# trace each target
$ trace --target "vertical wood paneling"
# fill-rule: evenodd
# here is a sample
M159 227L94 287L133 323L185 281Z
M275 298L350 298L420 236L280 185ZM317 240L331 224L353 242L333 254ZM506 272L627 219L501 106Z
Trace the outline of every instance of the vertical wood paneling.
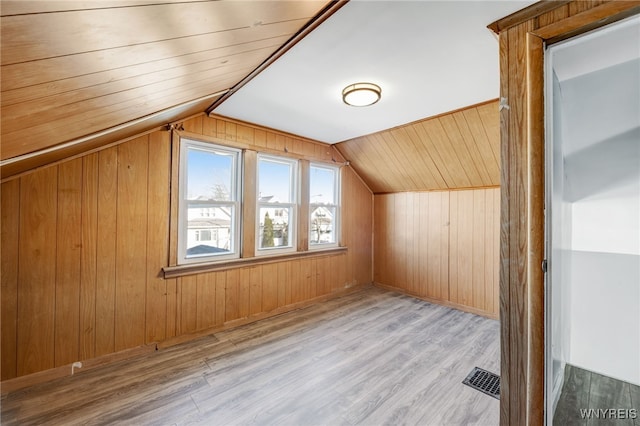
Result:
M317 259L316 268L316 283L317 295L320 296L327 294L330 292L328 275L329 276L330 261L328 257L322 257Z
M340 275L338 271L339 259L335 256L330 258L330 292L336 291L339 288L338 283L340 279Z
M225 322L226 308L225 290L226 286L226 273L223 271L215 274L216 278L215 283L216 287L215 308L215 325L218 326L222 325Z
M184 122L183 121L183 126L184 130L190 132L200 134L204 133L203 132L203 121L205 118L201 116L198 116L191 119Z
M418 238L407 238L413 231L414 218L418 213L414 208L414 201L418 197L411 196L406 197L404 210L405 214L401 221L405 231L403 236L407 241L404 251L404 262L400 266L400 268L405 270L405 285L408 290L415 293L417 285L414 281L414 263L413 259L414 255L414 245Z
M96 330L96 298L97 266L98 198L98 178L99 158L97 153L88 155L83 158L82 199L81 254L80 308L79 327L79 359L88 359L95 356Z
M309 297L314 298L319 295L318 291L317 280L317 267L318 263L316 258L309 259L310 263L310 292ZM349 265L348 257L344 265ZM352 276L351 274L347 276Z
M117 193L118 186L117 146L99 152L99 165L98 184L99 196L98 200L97 235L97 252L96 297L96 323L95 327L96 331L95 356L111 353L115 351L115 301L116 259L117 209L118 202Z
M177 278L166 280L167 295L166 316L166 337L168 338L176 336L178 333L177 324L178 306L178 295Z
M291 302L295 303L299 302L303 300L303 291L302 286L303 284L301 276L300 267L300 261L295 260L290 262L290 268L289 272L290 274L289 278L291 285Z
M225 317L226 321L229 321L240 318L239 298L240 299L239 269L234 269L226 272L225 301Z
M202 330L210 328L215 325L216 291L216 273L210 273L208 274L200 274L196 276L196 307L195 311L196 315L196 324L195 329Z
M459 218L458 218L460 198L457 194L450 194L450 218L452 226L450 226L449 243L449 250L448 248L450 262L449 265L449 299L455 303L461 304L464 298L463 291L464 289L459 287L465 282L461 282L460 275L464 276L464 272L461 273L459 268L458 255L460 240L459 234L460 230L458 224Z
M486 194L475 191L472 194L473 211L472 224L472 236L471 251L472 255L471 262L471 293L471 305L481 307L484 311L489 311L486 304L485 287L485 265L485 258L483 254L486 245L491 247L492 239L486 233L485 225L486 217Z
M278 289L278 294L279 306L284 306L288 304L292 303L291 290L291 264L290 262L278 263L278 280L279 284Z
M243 125L238 125L237 130L237 141L240 142L250 144L254 144L254 128Z
M2 378L6 379L155 342L224 325L229 322L263 314L340 290L350 285L372 282L373 197L369 190L349 167L344 168L341 241L347 245L348 252L313 258L304 258L164 280L160 274L163 267L176 262L173 231L177 230L175 196L178 186L170 177L177 173L179 135L161 131L128 141L113 147L28 174L2 184ZM270 144L310 158L320 152L319 160L342 159L339 153L328 147L318 149L319 144L253 127L230 123L224 120L202 117L185 122L185 129L210 133L260 147Z
M267 264L262 267L262 295L263 311L268 312L278 308L278 270L276 264Z
M179 310L179 329L182 334L194 333L197 329L198 307L198 275L191 275L178 278Z
M251 278L251 269L244 268L239 271L238 286L238 313L240 318L245 318L249 316L250 310L250 300Z
M452 191L375 195L375 246L374 250L376 282L400 289L414 295L436 301L442 301L462 308L466 307L475 312L494 317L498 315L491 303L493 295L497 293L498 281L494 271L497 267L496 241L499 237L496 222L499 218L497 189L482 189L478 190Z
M387 232L387 219L388 217L386 213L389 195L376 195L374 199L374 281L381 283L388 283L389 281L386 273L388 270L386 251L388 245Z
M146 299L145 314L146 318L145 343L157 342L166 339L167 315L167 283L162 277L161 268L168 262L169 240L169 215L170 209L169 198L171 141L169 132L155 132L149 135L147 204L146 257Z
M20 187L20 237L18 266L19 274L18 282L17 375L23 375L54 367L55 297L56 272L57 204L57 189L58 167L49 167L22 177Z
M262 270L262 266L257 266L249 269L249 315L255 315L263 311L262 305L263 295Z
M310 299L311 297L311 263L310 259L302 259L295 262L299 264L300 275L299 277L300 297L300 301Z
M2 184L0 188L0 242L2 256L0 266L0 288L1 308L0 313L1 343L1 381L16 376L17 360L17 333L18 285L19 245L20 237L19 233L20 225L20 179L15 179Z
M148 137L144 136L129 143L118 145L118 194L117 223L116 284L115 347L116 351L144 344L145 338L145 314L146 294L144 284L147 276L146 262L140 262L147 257L147 198L148 176Z
M450 219L450 193L446 192L436 192L429 195L428 226L429 231L428 238L428 273L427 278L429 290L433 296L427 293L429 297L442 300L449 300L450 296L449 289L449 241Z
M71 363L78 360L79 348L80 291L82 234L78 230L78 225L82 223L82 183L83 163L81 158L58 165L57 233L56 258L55 322L55 367Z
M492 191L487 194L487 210L485 227L487 239L492 243L486 246L484 251L485 257L485 293L487 297L487 310L497 315L499 314L499 286L492 286L490 283L499 282L499 253L500 231L500 195L499 191Z

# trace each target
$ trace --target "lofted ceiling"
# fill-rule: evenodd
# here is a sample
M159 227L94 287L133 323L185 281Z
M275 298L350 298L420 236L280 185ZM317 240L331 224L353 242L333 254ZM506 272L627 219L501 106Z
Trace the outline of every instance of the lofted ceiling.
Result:
M499 94L499 47L496 37L487 27L490 23L534 3L522 0L490 1L366 1L352 0L343 7L281 57L215 109L214 113L285 131L327 143L335 143L498 98ZM348 84L371 81L382 88L382 99L371 107L355 108L342 103L341 92Z
M481 104L498 97L498 43L486 25L533 3L529 0L471 1L343 1L177 0L3 0L0 5L1 47L1 117L0 170L3 178L125 139L206 111L331 144L361 137L354 145L377 138L364 136L465 107ZM372 80L382 85L383 99L371 108L348 108L339 99L342 86L360 80ZM454 181L445 181L445 187L458 184Z

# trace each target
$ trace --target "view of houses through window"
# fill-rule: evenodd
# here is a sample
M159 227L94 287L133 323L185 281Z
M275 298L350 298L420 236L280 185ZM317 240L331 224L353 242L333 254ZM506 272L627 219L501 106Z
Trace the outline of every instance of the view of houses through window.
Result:
M338 168L330 166L315 164L310 165L310 212L309 243L312 245L322 245L337 244L336 231L338 208L338 198L339 180Z
M178 240L180 263L196 262L240 257L240 237L241 221L249 218L241 218L242 154L240 150L182 138L181 145L179 227ZM295 251L297 247L296 234L299 177L298 160L265 154L257 154L257 184L255 237L257 254L264 254L275 251ZM337 234L339 221L339 167L320 163L311 163L309 169L309 244L312 249L338 244Z
M297 164L295 160L259 155L258 160L258 206L257 211L258 229L257 236L258 250L295 247L295 211L297 203L296 197L297 177Z
M183 259L194 259L211 256L228 256L238 257L236 229L239 206L239 196L238 191L240 151L198 142L182 140L182 187L181 214L183 221L180 243ZM186 228L183 224L186 215Z

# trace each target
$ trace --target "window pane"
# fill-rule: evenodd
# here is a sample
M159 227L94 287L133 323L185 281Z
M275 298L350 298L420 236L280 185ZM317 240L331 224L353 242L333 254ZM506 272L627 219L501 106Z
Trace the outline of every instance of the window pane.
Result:
M292 199L292 164L285 162L279 162L266 159L259 159L259 202L265 202L274 203L278 202L283 203L290 203L294 202Z
M336 204L335 188L336 170L331 168L317 167L312 165L310 168L310 202L313 204Z
M282 247L291 247L293 242L290 237L291 233L291 207L260 207L259 212L259 228L258 232L259 244L259 249Z
M335 207L315 206L311 206L310 219L310 243L315 244L331 244L336 242L335 231L335 225L336 209Z
M233 200L233 173L234 157L237 155L233 153L222 153L210 151L206 151L189 146L187 153L187 194L186 199L191 200L205 200L228 201Z
M208 256L218 254L229 254L233 249L231 240L232 230L232 220L234 212L232 206L226 206L222 207L218 206L188 206L188 213L187 243L186 252L187 257Z

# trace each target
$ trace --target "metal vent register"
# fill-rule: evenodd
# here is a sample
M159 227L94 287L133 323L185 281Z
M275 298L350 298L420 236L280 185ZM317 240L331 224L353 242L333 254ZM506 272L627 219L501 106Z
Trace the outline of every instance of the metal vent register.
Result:
M479 368L475 367L462 382L462 383L482 392L497 399L500 399L500 377L495 374Z

